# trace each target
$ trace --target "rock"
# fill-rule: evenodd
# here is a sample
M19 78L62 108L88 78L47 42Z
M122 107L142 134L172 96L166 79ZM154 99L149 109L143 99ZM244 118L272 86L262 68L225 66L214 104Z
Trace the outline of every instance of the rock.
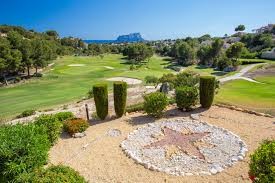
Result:
M232 159L230 159L234 162L238 161L238 157L234 157L236 156L232 157Z
M118 129L110 129L107 133L108 136L112 137L116 137L121 135L121 131Z
M190 117L194 120L199 120L200 118L198 114L191 114Z
M211 168L210 171L211 175L212 173L213 175L218 173L217 169L213 168Z
M244 159L243 156L238 156L238 160L242 161Z
M185 173L186 176L192 176L194 174L192 173Z
M200 172L200 175L211 175L211 173L209 172L204 171Z
M168 94L168 93L170 90L170 86L168 82L164 82L161 86L160 88L160 92L167 94Z
M86 133L84 132L80 133L77 133L73 134L73 138L81 138L86 136Z

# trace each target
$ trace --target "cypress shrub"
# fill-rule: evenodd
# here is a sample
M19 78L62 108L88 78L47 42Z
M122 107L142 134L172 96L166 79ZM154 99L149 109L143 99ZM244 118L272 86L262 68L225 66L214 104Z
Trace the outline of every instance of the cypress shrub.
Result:
M95 102L97 115L100 119L104 120L108 114L108 88L107 84L98 84L94 86L93 87L94 100Z
M176 88L176 101L178 108L182 110L185 109L186 111L190 111L192 106L196 105L198 98L198 92L197 87L193 87L184 86Z
M200 79L200 87L199 85L200 91L200 104L201 104L203 108L210 108L213 102L215 91L216 82L215 81L215 77L211 76L201 76Z
M125 82L114 82L113 86L114 88L113 92L114 96L114 102L115 110L117 117L121 117L125 112L126 103L127 95L127 83Z

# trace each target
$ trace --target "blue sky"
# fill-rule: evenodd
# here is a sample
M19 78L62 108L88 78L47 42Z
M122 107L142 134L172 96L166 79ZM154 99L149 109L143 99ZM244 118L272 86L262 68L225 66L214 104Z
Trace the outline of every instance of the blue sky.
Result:
M9 24L22 26L39 31L44 31L50 29L57 30L61 36L76 36L85 39L115 39L118 35L136 32L140 32L144 38L150 40L170 38L180 38L188 36L198 36L209 33L213 36L221 36L225 34L233 34L235 25L242 24L247 26L247 31L269 23L275 23L275 0L1 0L0 24Z

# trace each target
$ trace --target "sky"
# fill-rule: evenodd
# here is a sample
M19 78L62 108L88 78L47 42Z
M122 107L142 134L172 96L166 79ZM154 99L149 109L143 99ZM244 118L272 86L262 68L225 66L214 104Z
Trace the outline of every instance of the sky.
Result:
M28 29L33 29L40 32L52 29L58 31L61 36L70 36L79 37L83 39L115 39L119 35L137 32L140 32L145 39L150 40L183 38L188 36L195 37L200 36L207 33L213 36L221 36L234 33L234 28L240 24L244 24L248 32L255 28L271 23L275 23L275 0L1 0L0 20L0 24L5 24L22 26Z

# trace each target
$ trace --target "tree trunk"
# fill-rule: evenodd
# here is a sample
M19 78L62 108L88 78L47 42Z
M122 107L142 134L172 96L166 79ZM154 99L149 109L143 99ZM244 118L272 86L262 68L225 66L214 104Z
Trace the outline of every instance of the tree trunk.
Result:
M3 75L6 86L8 86L8 83L6 79L5 75Z
M36 68L35 66L36 72L37 75L38 70L37 66Z
M30 77L30 67L27 67L28 77Z

